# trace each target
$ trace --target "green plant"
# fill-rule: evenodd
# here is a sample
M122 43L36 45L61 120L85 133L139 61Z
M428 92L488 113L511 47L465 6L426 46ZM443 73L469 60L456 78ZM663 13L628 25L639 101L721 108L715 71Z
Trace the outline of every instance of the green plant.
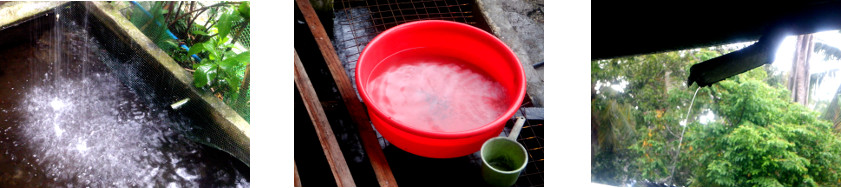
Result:
M192 65L195 71L193 75L194 79L193 83L195 87L203 89L208 89L215 93L228 103L236 107L244 104L242 98L248 98L248 94L247 83L245 78L250 60L250 53L248 50L238 53L235 52L235 41L248 23L249 15L249 5L246 1L238 6L233 5L223 7L219 10L221 14L210 29L210 33L200 30L191 30L191 33L207 40L194 43L187 55L199 54L204 57L201 61Z
M248 48L249 39L250 9L250 2L219 2L207 5L202 2L155 2L149 7L149 16L136 5L127 16L133 24L184 68L193 73L193 85L200 90L211 92L231 107L245 119L249 121L250 98L249 77L250 52ZM189 51L182 50L181 45L186 45L191 47ZM197 23L198 18L207 18L207 22ZM167 30L180 39L172 39ZM196 62L192 55L200 57L201 61Z
M762 70L755 70L712 86L719 92L720 102L713 110L722 117L723 121L704 126L695 125L688 136L691 142L687 144L695 149L690 151L684 151L688 157L683 159L685 164L696 166L693 185L704 186L838 186L841 179L837 171L841 169L841 153L839 149L841 142L836 134L831 131L829 122L819 119L818 114L799 104L790 102L788 92L783 89L770 86L761 80L765 77Z

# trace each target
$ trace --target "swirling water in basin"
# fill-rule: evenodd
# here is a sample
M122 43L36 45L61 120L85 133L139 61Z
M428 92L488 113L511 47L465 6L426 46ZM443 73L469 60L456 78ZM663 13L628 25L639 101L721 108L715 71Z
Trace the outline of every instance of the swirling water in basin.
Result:
M456 58L451 57L430 55L423 49L414 49L400 52L387 58L375 68L372 75L367 88L371 98L386 115L395 120L424 131L437 132L457 132L469 130L488 124L503 114L505 110L507 98L503 87L481 71Z

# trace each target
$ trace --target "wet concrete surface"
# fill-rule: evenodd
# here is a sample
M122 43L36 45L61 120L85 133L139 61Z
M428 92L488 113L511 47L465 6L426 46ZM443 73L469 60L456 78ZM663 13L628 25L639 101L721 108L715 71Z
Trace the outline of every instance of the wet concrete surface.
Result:
M519 57L520 62L523 66L527 79L527 92L535 106L539 107L543 107L543 83L544 67L533 68L533 65L544 61L544 5L543 0L477 0L477 4L484 15L488 24L495 35L502 41L511 48L514 53Z

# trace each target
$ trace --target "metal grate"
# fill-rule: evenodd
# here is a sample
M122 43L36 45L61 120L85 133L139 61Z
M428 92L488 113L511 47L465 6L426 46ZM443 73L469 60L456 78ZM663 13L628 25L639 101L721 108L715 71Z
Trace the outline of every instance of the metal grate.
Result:
M353 78L352 69L355 64L359 55L370 40L380 33L392 27L409 22L423 20L446 20L464 23L482 28L474 18L473 2L464 0L411 0L407 1L389 0L339 0L334 2L334 13L336 17L334 21L335 32L334 44L349 76Z
M544 147L543 143L544 127L543 120L527 120L524 125L517 140L521 144L527 149L529 159L528 163L515 185L518 186L544 186ZM510 132L508 127L506 127L505 135ZM521 106L520 110L524 112L525 111L524 106Z
M411 0L407 1L385 0L341 0L336 3L335 7L340 11L347 11L351 8L366 8L371 12L367 15L360 16L369 16L373 23L372 27L378 33L397 25L408 22L422 20L447 20L465 23L472 25L476 24L473 18L472 2L461 0ZM346 21L350 24L359 17L349 17Z

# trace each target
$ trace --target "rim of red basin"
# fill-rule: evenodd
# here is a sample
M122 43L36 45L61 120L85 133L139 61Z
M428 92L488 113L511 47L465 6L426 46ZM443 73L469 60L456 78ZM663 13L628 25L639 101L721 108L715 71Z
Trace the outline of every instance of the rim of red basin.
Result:
M466 138L478 135L492 131L500 127L494 126L505 122L517 111L525 95L526 86L525 75L522 67L517 57L510 48L497 38L491 34L478 28L462 23L450 21L438 20L425 20L421 21L415 21L398 25L383 32L371 40L360 55L356 66L355 75L360 75L360 67L366 58L366 55L373 45L377 45L384 37L406 30L410 30L419 27L427 26L431 25L439 27L449 27L453 31L467 31L469 36L475 37L488 42L485 43L492 46L501 47L505 49L502 55L512 62L517 64L514 77L519 79L519 86L516 100L507 106L507 110L493 121L481 126L469 130L454 132L436 132L419 129L394 120L390 118L379 118L392 126L409 133L426 137L451 139ZM387 117L377 106L376 104L372 103L365 86L357 76L356 83L360 95L364 102L369 106L368 110L373 110L375 114L381 117ZM447 36L438 36L442 38Z

